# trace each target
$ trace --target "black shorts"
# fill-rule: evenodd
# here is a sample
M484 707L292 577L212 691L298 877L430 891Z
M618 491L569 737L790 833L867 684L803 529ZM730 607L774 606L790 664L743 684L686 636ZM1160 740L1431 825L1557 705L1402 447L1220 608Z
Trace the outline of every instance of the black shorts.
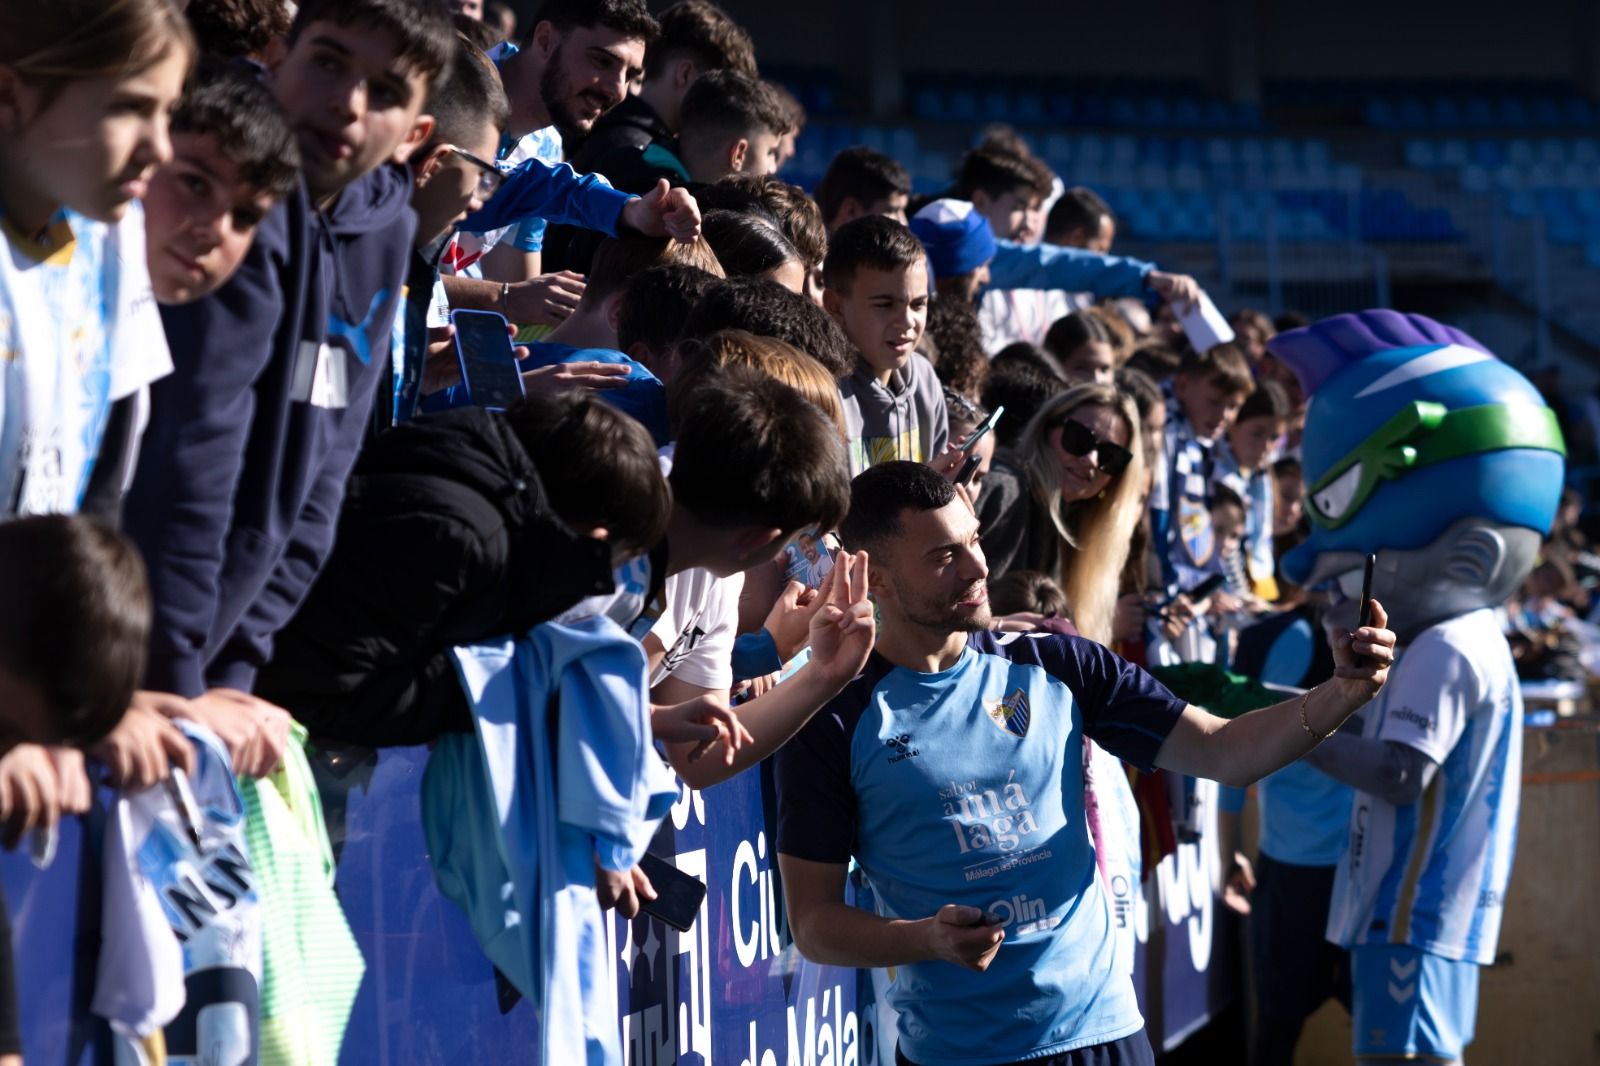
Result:
M1258 1066L1290 1066L1306 1018L1332 997L1349 1009L1351 1002L1350 961L1348 952L1324 939L1336 866L1307 867L1278 862L1261 853L1255 867L1257 886L1252 895L1249 932L1257 1013L1252 1060Z
M1021 1062L998 1064L993 1066L1154 1066L1154 1056L1146 1032L1142 1029L1128 1036L1111 1042L1084 1047L1041 1058L1029 1059ZM896 1047L896 1066L917 1066Z

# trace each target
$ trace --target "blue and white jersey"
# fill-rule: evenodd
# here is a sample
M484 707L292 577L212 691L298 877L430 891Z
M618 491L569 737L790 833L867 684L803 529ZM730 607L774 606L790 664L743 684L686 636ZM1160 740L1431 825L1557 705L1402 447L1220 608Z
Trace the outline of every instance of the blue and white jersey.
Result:
M1362 712L1365 737L1401 742L1429 756L1440 768L1418 802L1400 808L1358 791L1352 810L1349 844L1338 868L1327 933L1328 939L1345 946L1378 943L1406 944L1435 955L1487 965L1493 961L1515 846L1520 793L1523 706L1511 654L1492 610L1481 609L1426 629L1404 652L1380 696Z
M0 218L0 452L0 518L29 514L72 513L78 509L99 451L112 403L135 393L172 370L172 363L147 272L143 212L136 201L117 224L101 223L63 209L37 241L21 235Z
M1192 588L1210 575L1224 573L1223 558L1212 528L1210 512L1213 479L1217 476L1216 444L1197 436L1180 403L1174 398L1168 400L1168 418L1164 435L1167 482L1164 495L1151 494L1149 503L1155 528L1166 532L1163 541L1156 546L1162 561L1164 582L1178 590Z
M810 861L844 865L854 855L870 881L881 916L921 920L950 903L979 907L1005 929L1006 937L987 972L980 974L941 961L895 967L887 1001L899 1012L899 1039L906 1056L928 1066L987 1063L1062 1052L1129 1036L1143 1026L1127 970L1118 967L1112 915L1098 878L1084 810L1083 741L1085 732L1115 755L1148 769L1185 705L1152 677L1095 643L1076 636L976 633L954 666L936 674L897 668L874 654L863 673L776 754L779 852Z
M1245 566L1251 591L1265 599L1276 599L1275 565L1273 538L1275 482L1271 470L1271 454L1261 468L1251 471L1241 469L1225 434L1220 436L1216 445L1217 457L1214 479L1234 491L1246 505L1246 517L1242 540Z
M528 218L514 225L483 234L460 232L454 245L440 265L446 272L474 277L482 277L478 261L504 239L510 241L514 247L525 252L541 252L546 226L544 218ZM565 148L560 132L552 125L535 130L517 139L507 138L500 148L497 162L507 171L533 158L552 166L561 162ZM486 53L497 67L516 54L520 50L511 42L503 42Z

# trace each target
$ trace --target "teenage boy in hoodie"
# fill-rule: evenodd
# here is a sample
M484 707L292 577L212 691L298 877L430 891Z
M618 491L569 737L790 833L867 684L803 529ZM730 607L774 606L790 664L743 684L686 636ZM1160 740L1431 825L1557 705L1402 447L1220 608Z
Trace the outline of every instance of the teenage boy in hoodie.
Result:
M449 62L458 42L446 9L431 0L308 0L300 5L283 54L267 77L302 150L302 183L266 217L239 272L220 290L195 304L161 309L176 372L153 387L150 425L126 509L126 528L146 557L155 614L145 688L183 698L166 706L206 724L227 742L240 774L266 773L280 759L289 720L283 711L249 695L256 669L269 657L274 633L291 616L330 549L345 483L389 361L390 334L400 301L415 228L409 173L399 165L432 131L422 108L432 83Z
M930 362L915 350L925 329L929 299L927 255L908 227L883 216L869 214L842 227L833 234L823 268L824 306L836 319L858 354L854 371L839 381L849 441L848 458L852 477L876 463L894 460L925 462L943 454L948 437L948 418L942 387Z

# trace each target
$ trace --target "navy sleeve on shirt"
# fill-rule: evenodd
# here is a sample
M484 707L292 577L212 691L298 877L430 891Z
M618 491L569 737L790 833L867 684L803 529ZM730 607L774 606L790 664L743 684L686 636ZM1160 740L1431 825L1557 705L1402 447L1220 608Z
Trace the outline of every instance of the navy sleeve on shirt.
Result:
M1003 655L1015 661L1034 661L1070 687L1079 701L1085 733L1115 756L1147 772L1154 768L1156 755L1187 705L1151 675L1098 643L1084 638L1064 635L1022 636L1002 641L998 633L977 634L973 643L981 650Z
M848 863L855 851L857 832L857 804L852 778L851 751L853 735L877 685L893 667L875 654L869 659L864 672L819 711L772 756L777 796L777 851L810 861L840 864Z

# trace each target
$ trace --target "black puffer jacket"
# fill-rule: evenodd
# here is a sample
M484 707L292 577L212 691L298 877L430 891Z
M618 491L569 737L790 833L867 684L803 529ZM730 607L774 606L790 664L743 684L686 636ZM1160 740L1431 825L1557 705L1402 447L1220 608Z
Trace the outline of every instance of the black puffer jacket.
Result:
M470 730L468 711L450 660L450 647L524 631L572 606L583 597L613 590L607 544L575 534L552 513L533 463L500 416L476 407L423 417L382 434L362 452L346 493L332 555L293 621L279 633L271 662L260 672L255 693L290 710L314 735L376 747L422 743L446 732Z

